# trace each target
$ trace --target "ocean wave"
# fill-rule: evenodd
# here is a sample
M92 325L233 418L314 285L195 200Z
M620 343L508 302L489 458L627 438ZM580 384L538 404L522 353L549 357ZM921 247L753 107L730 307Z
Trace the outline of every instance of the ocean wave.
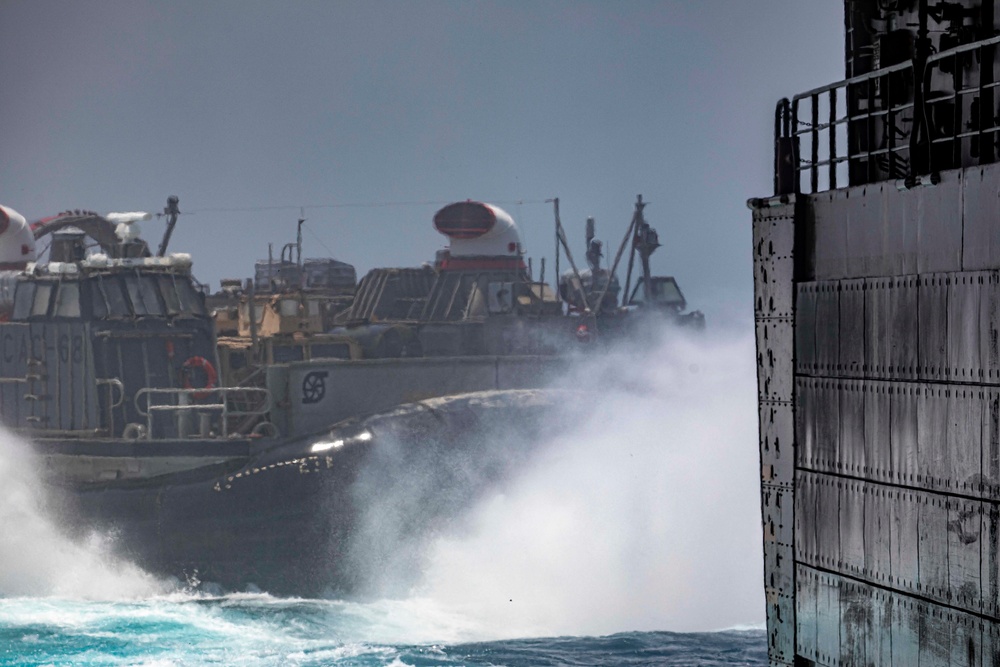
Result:
M176 593L142 601L120 602L22 598L0 599L0 663L14 665L69 664L78 665L127 665L197 667L204 665L239 664L248 667L297 666L480 665L585 665L766 664L766 639L763 630L750 628L704 633L630 632L597 637L576 636L478 641L432 639L449 634L460 638L463 627L447 627L454 618L421 618L426 607L413 601L382 601L367 603L278 598L263 594L237 594L218 596Z

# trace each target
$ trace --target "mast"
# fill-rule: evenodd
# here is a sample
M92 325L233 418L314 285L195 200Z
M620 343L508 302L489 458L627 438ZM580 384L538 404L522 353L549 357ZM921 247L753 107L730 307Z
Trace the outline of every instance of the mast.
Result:
M555 283L558 283L560 275L560 235L559 231L560 225L559 220L560 216L559 211L559 198L554 198L552 201L554 206L555 234L555 266L554 279Z
M157 257L163 257L165 253L178 217L180 213L178 206L180 199L176 196L170 196L167 201L167 205L164 209L164 215L168 216L167 225L157 253Z
M590 311L590 304L583 290L583 281L574 259L563 229L559 215L558 199L555 199L555 218L557 249L557 277L558 275L558 248L560 243L567 254L567 257L576 280L575 285L578 293L587 311Z
M300 216L297 222L297 232L296 251L298 268L301 270L303 266L302 255L302 225L306 220L304 214L304 207L300 209Z
M633 246L639 255L643 272L643 296L646 304L652 304L651 272L649 261L649 257L660 245L657 232L645 221L643 211L646 205L639 193L635 206L634 220L635 228L635 236L633 242Z

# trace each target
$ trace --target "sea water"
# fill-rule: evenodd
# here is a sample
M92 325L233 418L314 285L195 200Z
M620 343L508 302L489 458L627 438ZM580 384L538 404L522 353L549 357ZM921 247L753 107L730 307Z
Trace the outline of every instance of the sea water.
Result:
M392 563L385 563L386 580L355 600L277 598L260 591L221 591L208 582L163 580L146 573L119 556L114 534L96 534L70 541L50 518L49 502L35 476L36 465L25 445L7 434L0 445L0 651L1 665L690 665L767 664L763 617L753 337L715 334L698 340L677 336L651 346L641 358L630 352L596 357L565 383L596 390L588 417L566 425L552 442L543 444L528 468L461 516L448 532L428 536L422 544L405 543L400 562L420 564L418 584L394 585Z
M403 665L767 665L764 632L758 628L705 633L625 632L602 636L572 636L491 640L462 639L464 620L426 609L423 601L357 604L333 601L277 599L266 595L237 594L218 598L181 595L112 602L26 598L8 599L0 607L0 665L235 665L256 666Z

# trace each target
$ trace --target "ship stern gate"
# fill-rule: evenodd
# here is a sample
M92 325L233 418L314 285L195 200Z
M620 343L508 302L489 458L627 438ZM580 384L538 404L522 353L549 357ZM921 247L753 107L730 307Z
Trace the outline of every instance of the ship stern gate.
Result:
M998 156L997 37L883 67L778 103L775 120L775 196L752 200L763 543L769 657L772 665L1000 665L1000 166Z

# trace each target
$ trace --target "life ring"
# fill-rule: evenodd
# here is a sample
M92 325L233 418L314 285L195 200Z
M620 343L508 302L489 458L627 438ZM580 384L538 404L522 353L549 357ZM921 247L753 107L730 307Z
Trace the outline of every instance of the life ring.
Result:
M209 391L215 387L218 378L217 371L209 361L203 357L199 356L193 356L185 361L182 366L183 374L183 387L186 389L197 389L202 390L191 393L193 397L200 400L208 397L211 392ZM191 381L191 370L196 369L201 369L205 374L205 382L203 387L194 387Z

